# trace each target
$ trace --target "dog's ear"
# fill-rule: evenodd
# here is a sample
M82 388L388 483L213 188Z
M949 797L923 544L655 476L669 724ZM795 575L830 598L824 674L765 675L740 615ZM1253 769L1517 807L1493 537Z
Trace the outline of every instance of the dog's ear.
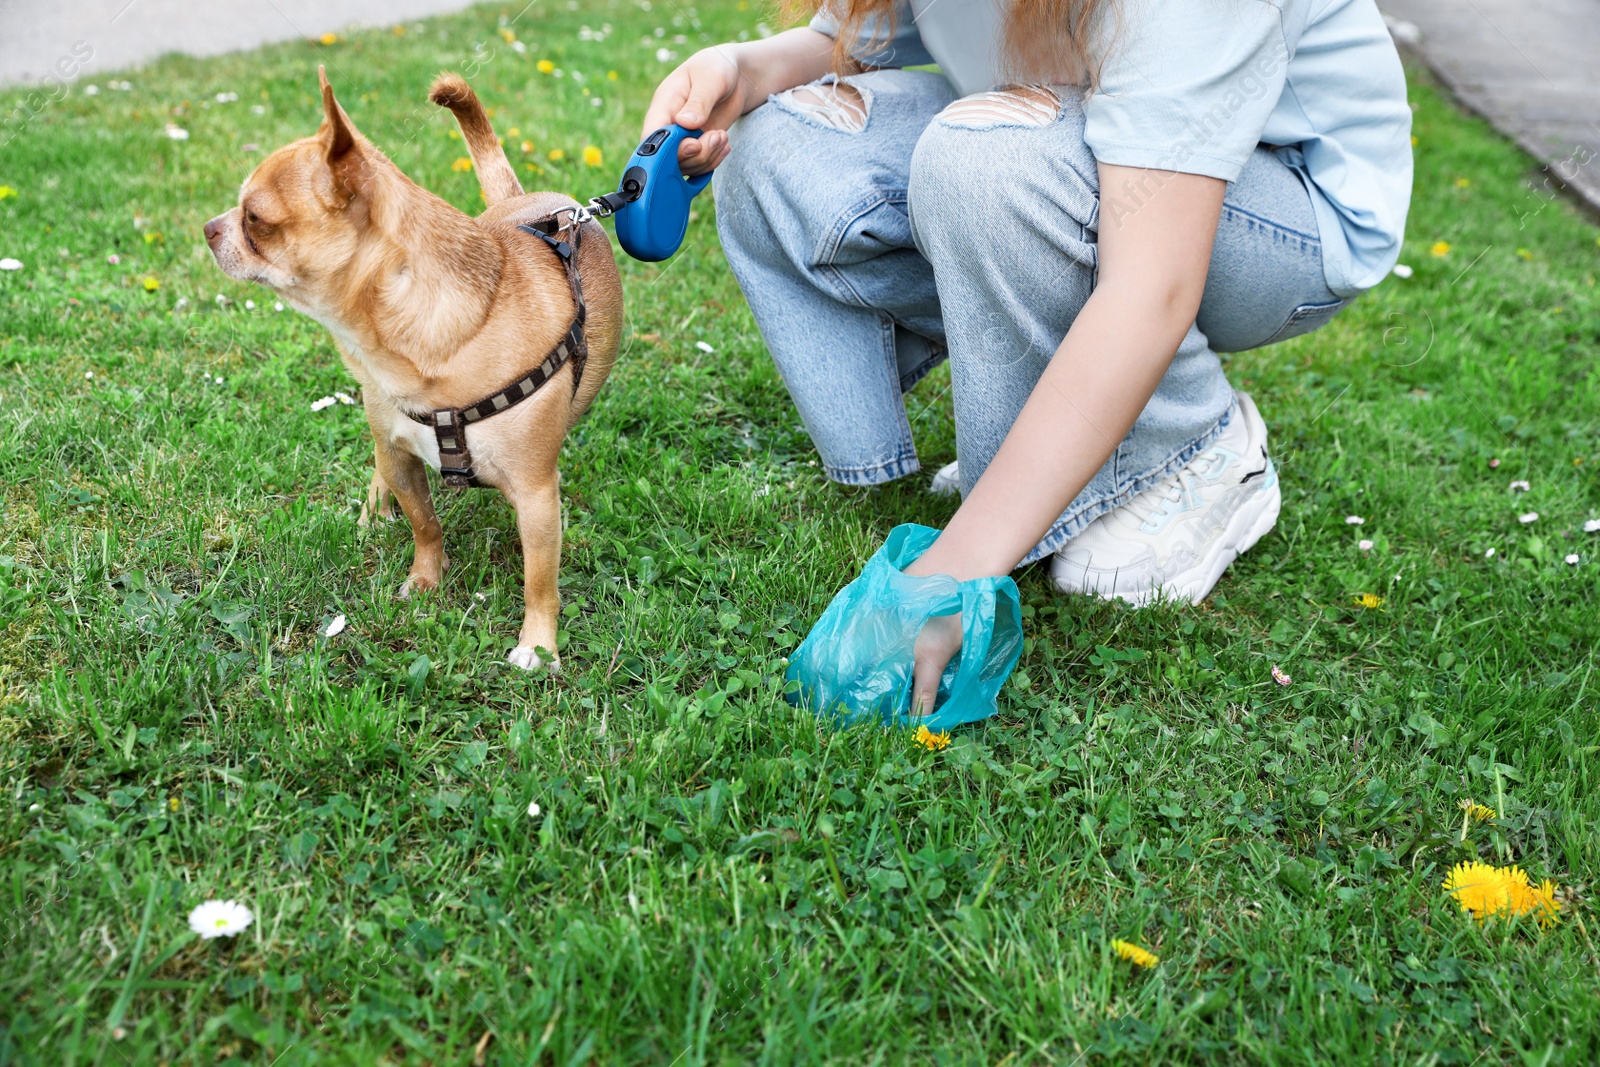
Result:
M368 169L349 118L337 101L334 92L323 67L319 66L319 81L324 109L324 120L317 136L324 146L326 162L335 179L336 185L344 195L353 196L364 191L367 185Z

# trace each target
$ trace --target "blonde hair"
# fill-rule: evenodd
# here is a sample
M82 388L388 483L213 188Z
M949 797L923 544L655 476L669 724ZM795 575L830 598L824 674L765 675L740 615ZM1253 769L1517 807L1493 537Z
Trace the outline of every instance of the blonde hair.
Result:
M1088 46L1099 19L1111 5L1107 0L1011 0L1006 5L1002 43L1002 68L1008 80L1082 84L1090 87L1097 81L1100 57L1091 53ZM896 15L897 0L783 0L783 11L788 16L812 15L825 6L839 20L840 30L834 42L833 67L842 74L856 67L850 48L870 20L877 19L877 28L871 39L878 46L889 40Z

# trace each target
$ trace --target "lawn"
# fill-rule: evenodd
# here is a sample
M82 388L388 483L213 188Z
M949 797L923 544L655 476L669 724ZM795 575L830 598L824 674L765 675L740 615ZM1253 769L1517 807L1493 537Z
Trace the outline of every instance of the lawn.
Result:
M930 752L901 732L831 730L781 698L784 661L832 595L899 521L940 522L952 505L923 493L927 475L871 492L827 484L719 249L707 195L675 260L622 266L631 324L616 372L564 451L563 671L529 676L503 663L520 621L521 573L513 512L494 492L442 498L451 569L436 595L398 601L412 546L405 523L357 528L372 455L360 407L311 402L352 387L323 328L217 271L199 234L266 150L316 129L319 61L357 124L418 181L471 211L480 201L451 120L423 97L440 68L469 73L529 185L591 195L614 183L656 79L699 42L759 33L756 7L591 0L501 8L206 60L173 57L131 73L89 72L0 151L0 250L24 267L0 274L0 860L6 945L0 953L0 1064L1266 1063L1585 1064L1600 1058L1600 932L1585 893L1600 864L1596 644L1600 446L1598 230L1543 185L1537 166L1414 74L1418 173L1403 278L1391 278L1316 335L1232 358L1230 374L1261 403L1285 485L1283 519L1200 607L1134 611L1056 594L1041 568L1020 575L1029 643L996 717ZM1473 921L1440 888L1451 865L1476 857L1558 882L1561 922ZM927 471L954 457L947 373L935 373L908 399ZM185 916L208 898L240 899L257 917L239 938L199 941ZM1152 970L1116 958L1119 937L1160 954ZM1496 816L1463 824L1467 798Z

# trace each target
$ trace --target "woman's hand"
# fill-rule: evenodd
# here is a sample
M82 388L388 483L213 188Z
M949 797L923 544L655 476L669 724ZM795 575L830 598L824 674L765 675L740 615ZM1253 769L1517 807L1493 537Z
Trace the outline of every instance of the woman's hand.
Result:
M679 164L684 175L693 176L707 172L722 162L729 152L727 129L738 117L764 102L768 96L818 79L830 69L833 39L801 26L762 40L717 45L695 52L660 83L647 110L641 137L671 123L706 131L701 138L680 141Z
M700 139L684 139L679 146L679 166L685 175L694 176L716 168L728 154L729 147L726 129L745 111L746 81L739 69L737 45L719 45L703 49L693 54L663 80L655 91L645 117L642 136L673 122L688 129L703 129L706 133Z
M916 638L913 649L913 683L912 716L923 716L932 714L941 678L947 666L960 652L963 642L961 618L958 614L931 617Z

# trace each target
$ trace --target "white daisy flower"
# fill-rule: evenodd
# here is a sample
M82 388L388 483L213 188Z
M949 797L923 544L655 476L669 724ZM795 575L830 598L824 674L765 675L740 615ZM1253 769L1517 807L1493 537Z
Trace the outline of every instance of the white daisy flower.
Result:
M1358 541L1358 547L1360 551L1365 552L1370 551L1374 546L1374 541L1369 539L1362 539Z
M1569 565L1576 565L1579 563L1580 559L1579 555L1575 553L1569 554L1565 557L1565 563Z
M536 818L541 815L542 810L539 804L535 801L530 801L527 810L528 816Z
M356 402L354 398L343 392L336 392L334 395L340 404L349 405L354 405Z
M252 114L259 115L263 115L266 113L266 109L264 105L257 104L252 106L251 109Z
M715 350L713 346L704 341L697 341L695 347L700 351L707 354L714 353Z
M5 258L0 258L0 270L9 271L15 271L23 268L23 262L14 258L7 257Z
M84 376L86 380L92 380L94 377L94 371L86 371Z
M275 302L274 309L277 312L281 312L285 310L285 306L280 300L279 302Z
M312 402L310 407L313 412L317 412L333 405L337 402L335 397L331 396L325 396Z
M252 923L254 916L248 907L233 900L223 901L210 900L203 903L194 908L188 916L188 927L202 938L207 940L225 936L231 937L240 933Z
M100 91L98 86L94 84L90 84L85 87L84 90L85 95L97 95Z
M1345 518L1346 524L1356 526L1363 525L1365 521L1363 517L1355 515L1350 515Z
M1525 480L1514 480L1509 485L1509 489L1514 492L1526 492L1530 490L1530 483Z
M1491 547L1485 551L1485 559L1491 559L1495 556L1496 552L1495 548Z
M254 310L256 306L254 301L247 299L245 302L245 306L246 310Z
M187 130L169 122L164 129L164 133L167 138L177 141L184 141L189 139L190 135Z
M676 53L668 48L661 47L656 50L655 55L656 60L663 63L668 62L676 58Z
M1518 521L1523 524L1529 524L1536 521L1539 517L1538 513L1534 511L1529 512L1518 515Z
M1413 269L1407 265L1397 263L1391 271L1396 276L1403 279L1412 277Z
M239 98L237 92L221 92L214 95L214 100L218 103L223 103L236 102Z
M511 43L512 49L520 54L526 53L526 44L519 40Z
M189 302L187 298L179 298L179 300L175 303L174 308L175 311L181 311L185 309L189 306Z
M343 614L338 614L328 624L326 628L323 632L323 636L327 638L331 638L341 633L345 630L347 623L347 617Z
M1600 532L1600 519L1592 519L1585 522L1583 526L1583 531L1591 533L1596 532Z

